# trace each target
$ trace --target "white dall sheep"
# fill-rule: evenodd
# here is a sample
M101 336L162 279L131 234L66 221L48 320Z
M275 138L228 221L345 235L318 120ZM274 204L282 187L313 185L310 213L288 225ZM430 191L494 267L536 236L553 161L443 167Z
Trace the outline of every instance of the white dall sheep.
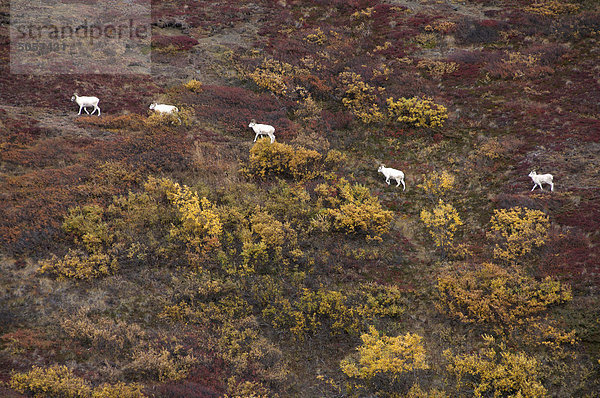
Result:
M402 171L392 168L388 168L383 165L379 165L378 172L380 172L386 177L386 181L389 186L390 184L390 178L395 179L397 183L397 186L399 186L401 182L403 186L403 192L405 189L404 174Z
M161 113L171 114L175 112L179 112L179 110L176 106L163 104L152 103L149 107L149 109Z
M553 191L553 175L549 174L537 174L536 171L531 171L529 175L528 176L533 180L534 184L534 185L531 191L532 191L537 187L535 186L539 186L542 191L543 189L542 184L549 184L551 188L551 191Z
M88 114L93 114L97 109L98 113L98 116L100 116L101 112L98 106L99 100L97 97L91 96L79 96L75 92L71 98L72 103L74 101L80 106L78 115L81 115L82 108ZM92 107L94 108L91 113L87 111L87 107Z
M270 138L272 144L275 140L275 134L274 136L275 129L273 126L264 124L257 124L255 120L256 119L252 119L249 125L250 129L251 127L255 133L256 133L254 141L255 143L260 134L261 135L268 135Z

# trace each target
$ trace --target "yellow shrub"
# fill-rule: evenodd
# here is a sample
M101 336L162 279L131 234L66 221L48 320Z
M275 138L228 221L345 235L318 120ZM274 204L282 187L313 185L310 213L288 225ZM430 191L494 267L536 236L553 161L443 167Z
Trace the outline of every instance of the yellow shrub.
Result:
M548 277L540 282L513 270L508 270L493 264L483 264L479 269L463 271L442 276L438 280L437 288L439 295L438 308L449 315L457 318L466 323L475 323L493 328L497 332L518 330L526 324L530 324L551 307L571 300L572 296L570 288Z
M525 8L525 11L541 15L554 17L560 14L571 13L577 12L579 9L579 5L567 2L563 0L535 0L533 4Z
M267 139L261 139L250 149L250 157L247 165L241 171L249 177L258 178L264 178L268 176L276 176L301 180L311 179L320 175L321 169L321 162L322 156L316 151L299 147L295 148L289 145L276 142L272 143Z
M362 9L355 12L351 15L352 20L353 19L370 18L372 15L374 11L374 7L367 7L369 8Z
M126 374L135 379L139 379L148 378L162 382L170 380L179 380L186 377L189 369L196 361L192 354L184 352L178 347L171 351L164 348L159 348L149 345L146 347L139 345L132 354L132 361L127 364L123 369Z
M519 207L508 209L494 210L494 214L490 220L492 232L500 243L496 244L494 251L495 258L509 262L513 262L530 253L534 247L540 247L546 242L548 230L550 225L548 217L543 212Z
M187 108L178 107L179 111L171 113L165 113L150 111L149 110L150 114L145 121L146 127L155 127L153 128L164 126L188 126L191 124L194 113L193 109Z
M347 296L340 292L321 288L316 291L304 288L299 300L295 305L296 311L292 312L293 326L289 328L297 337L302 338L305 333L314 333L318 331L321 325L326 325L330 330L332 334L337 334L345 331L349 333L357 332L360 326L354 310L347 305Z
M159 193L146 190L145 192L130 193L117 197L113 197L113 201L106 211L115 240L120 245L128 245L129 258L137 258L143 260L146 252L158 253L162 252L166 246L165 242L168 232L165 227L176 221L178 213L162 196L166 196L165 192Z
M446 74L450 74L458 69L458 64L451 62L438 61L426 59L418 62L417 67L426 70L433 77L438 80L442 78Z
M276 346L263 336L256 320L252 315L248 317L227 322L223 327L219 328L218 335L219 335L217 344L223 357L232 367L235 374L244 374L251 371L257 378L263 381L281 382L286 379L288 371L282 357L282 353Z
M426 48L432 48L436 47L438 43L438 39L436 34L431 32L429 33L422 33L416 36L415 40L421 47Z
M377 318L387 317L391 318L398 317L405 313L405 297L399 288L394 285L383 285L375 283L364 283L359 286L358 294L355 300L358 303L352 308L360 317L365 320L373 321Z
M358 352L358 359L348 358L342 360L340 365L343 372L350 377L354 377L362 379L370 379L380 374L386 374L391 377L394 378L403 373L426 369L430 368L425 361L425 349L422 343L422 337L416 334L408 333L403 336L391 337L387 336L383 336L371 325L368 332L360 336L364 344L357 348Z
M58 276L60 278L70 278L88 280L112 274L118 270L118 263L108 255L99 251L89 254L84 253L78 250L70 250L61 260L54 256L40 262L39 273L47 273Z
M97 205L90 205L82 207L77 206L69 209L69 214L66 216L62 226L65 231L75 235L75 243L81 243L90 251L100 251L104 245L112 243L113 237L109 230L108 224L103 221L104 209Z
M424 209L421 211L420 218L424 223L434 241L435 245L445 253L450 245L452 245L454 238L459 226L463 225L458 213L454 207L450 204L445 204L442 199L440 199L437 206L430 212Z
M199 266L203 262L211 259L211 255L220 245L220 238L223 228L219 215L215 207L208 199L204 197L200 199L197 192L193 191L188 187L174 182L170 182L170 187L166 190L166 195L169 201L179 212L179 224L172 227L170 231L170 237L185 243L188 249L188 257L194 266Z
M401 98L396 101L392 98L388 98L387 102L389 117L394 121L405 123L419 127L433 128L438 127L442 127L445 121L448 117L447 108L442 105L436 104L431 99L414 97L412 98Z
M315 192L320 196L319 203L328 207L322 213L331 219L333 229L341 231L347 234L351 234L362 233L367 234L367 239L381 239L381 235L386 233L393 218L393 212L383 209L377 197L371 195L370 190L366 187L359 184L352 185L346 180L342 178L335 186L328 186L324 184L318 186Z
M316 121L320 119L322 110L322 106L315 101L310 93L305 92L306 90L297 87L297 91L299 91L302 99L297 101L296 100L297 108L294 112L295 119L302 120L304 124L309 124ZM297 143L298 135L294 141Z
M432 29L440 33L445 34L449 33L455 30L456 26L456 23L448 21L444 21L439 20L435 21L434 21Z
M228 394L225 394L223 398L268 398L272 397L277 396L272 393L259 382L248 381L240 382L234 377L233 377L228 380L228 386L227 390Z
M122 261L125 255L130 259L144 261L147 255L164 253L167 234L165 227L176 220L176 212L169 204L166 198L166 190L174 184L168 180L158 180L150 177L144 186L146 192L134 193L113 197L113 202L106 209L97 205L77 206L69 209L62 226L65 231L71 235L78 248L70 251L61 259L54 256L41 262L40 272L53 274L63 278L92 279L108 275L117 271L119 267L118 261ZM119 173L112 176L116 178L123 174ZM113 165L108 165L111 172Z
M293 228L287 223L282 223L270 214L262 211L258 211L250 217L250 230L251 234L246 234L243 238L243 246L242 253L243 263L243 269L250 273L254 272L259 267L271 264L277 267L288 265L290 259L302 255L301 251L297 248L297 235ZM288 255L284 256L284 248ZM255 238L261 239L257 242Z
M29 393L40 398L146 398L146 396L141 391L143 386L139 384L128 384L120 382L113 384L104 384L96 388L92 389L87 381L74 375L72 371L66 366L55 365L48 368L43 368L34 366L29 372L23 373L14 373L9 383L10 387L22 393Z
M201 92L203 88L203 86L201 82L195 79L191 79L186 83L183 86L190 91L197 93Z
M115 384L104 384L94 389L92 394L92 398L145 398L146 396L141 392L143 386L139 384L126 384L122 382L119 382Z
M326 42L326 38L325 33L320 29L322 28L318 27L317 28L314 33L309 34L304 38L304 42L305 41L312 44L322 45Z
M74 375L72 371L65 366L56 365L48 368L42 368L35 366L28 372L24 373L17 373L13 374L9 383L10 387L22 393L29 393L33 394L37 397L60 398L90 398L92 392L92 388L85 380Z
M344 165L348 159L348 156L344 153L340 151L334 149L329 151L328 150L326 157L325 162L328 167L331 168L337 169Z
M351 112L365 124L374 123L378 123L384 121L384 115L377 104L377 93L383 91L382 87L378 89L366 83L359 74L352 72L343 72L340 76L343 85L344 95L342 102Z
M548 67L536 67L539 60L535 55L526 55L519 52L508 52L508 59L504 59L498 66L497 68L490 71L492 76L509 77L516 79L526 76L532 77L531 76L543 73L549 73L553 70Z
M361 330L361 316L367 317L374 316L373 314L362 314L351 305L353 298L342 292L322 287L315 290L303 287L291 290L286 290L282 283L271 277L265 275L251 288L255 298L261 303L263 317L269 321L273 327L291 332L296 339L303 340L306 335L327 331L332 335L343 333L355 334ZM384 311L385 303L370 303L361 309L371 308L378 304L381 305L380 310Z
M497 348L484 348L479 353L461 356L452 354L450 350L446 350L444 354L449 363L447 367L449 373L455 377L460 388L464 379L467 388L472 389L474 397L507 397L540 398L547 396L547 391L539 381L543 376L541 367L536 359L521 352L508 352L501 346Z
M278 95L285 96L294 90L293 80L296 75L301 74L308 74L307 70L295 67L290 64L272 59L264 59L261 65L252 72L246 75L255 82L257 86L270 91Z
M447 171L445 170L441 172L436 171L429 173L424 176L424 183L418 186L424 190L429 196L437 198L441 197L448 191L454 188L455 180L455 176Z

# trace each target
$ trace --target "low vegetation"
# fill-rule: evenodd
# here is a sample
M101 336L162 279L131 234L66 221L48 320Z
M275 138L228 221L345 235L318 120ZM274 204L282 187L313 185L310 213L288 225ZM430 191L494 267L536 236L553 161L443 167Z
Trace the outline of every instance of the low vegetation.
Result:
M598 46L600 39L600 7L593 1L515 0L444 2L428 1L175 1L153 3L153 76L51 75L42 77L10 74L7 63L0 64L0 242L0 396L112 398L161 397L380 397L401 398L484 397L596 397L600 388L600 314L596 300L600 279L596 250L600 242L600 197L597 185L600 153ZM101 98L102 115L83 116L65 94L85 91ZM554 191L531 189L530 171L553 174ZM403 172L406 189L387 183L377 168L383 164ZM276 139L254 139L251 120L274 127ZM148 111L151 102L175 105L179 111L168 114ZM0 57L8 60L10 40L2 35Z

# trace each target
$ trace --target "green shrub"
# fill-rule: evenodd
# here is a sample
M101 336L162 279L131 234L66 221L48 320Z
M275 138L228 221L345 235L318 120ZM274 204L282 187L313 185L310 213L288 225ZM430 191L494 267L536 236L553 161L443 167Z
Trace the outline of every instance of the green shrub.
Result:
M80 243L86 247L86 249L92 252L97 252L101 250L103 246L108 245L113 242L113 236L110 231L108 224L103 221L104 209L97 205L89 205L81 207L77 206L73 208L69 209L69 213L66 217L62 227L68 233L73 234L75 243Z

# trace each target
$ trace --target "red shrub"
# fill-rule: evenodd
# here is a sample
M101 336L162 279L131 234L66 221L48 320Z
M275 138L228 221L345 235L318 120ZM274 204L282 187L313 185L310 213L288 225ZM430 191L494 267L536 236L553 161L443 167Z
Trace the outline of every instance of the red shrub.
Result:
M334 113L327 110L322 110L321 117L326 127L329 131L334 130L341 130L349 128L353 118L352 114L344 111L339 111Z
M21 175L7 178L0 183L0 190L3 194L3 198L0 202L0 242L6 250L15 254L32 253L43 253L49 251L51 246L56 244L56 240L60 233L60 227L63 215L82 198L78 197L76 187L80 181L88 176L90 171L78 165L57 169L39 170Z
M461 44L487 44L495 42L499 39L499 32L501 28L501 24L496 22L492 23L490 20L482 21L473 20L473 19L464 18L458 23L455 35L457 41Z
M573 193L581 196L581 200L577 206L566 211L556 214L557 221L561 224L576 227L588 233L597 233L600 229L600 192L596 189L571 189Z
M171 36L154 35L152 38L152 45L157 48L163 48L167 47L172 46L179 51L185 51L189 50L194 46L198 44L197 40L188 36L181 35L175 36Z
M287 104L270 93L257 93L240 87L218 86L204 86L204 90L195 96L192 103L197 117L216 123L227 133L243 137L253 138L252 130L248 127L251 119L256 119L258 123L272 124L276 130L275 134L278 139L292 139L296 134L297 126L287 118Z
M548 275L558 277L562 280L567 282L577 290L592 288L597 290L600 286L600 262L585 233L576 228L563 231L555 231L551 232L549 242L545 245L544 253L537 271L540 277L544 277Z
M70 99L72 93L77 92L81 95L94 95L101 99L99 104L103 114L120 113L127 111L133 113L141 113L147 111L148 97L162 90L152 82L152 77L143 75L50 75L38 76L10 74L7 66L0 66L0 102L16 106L28 106L52 108L53 113L76 113L78 108Z

